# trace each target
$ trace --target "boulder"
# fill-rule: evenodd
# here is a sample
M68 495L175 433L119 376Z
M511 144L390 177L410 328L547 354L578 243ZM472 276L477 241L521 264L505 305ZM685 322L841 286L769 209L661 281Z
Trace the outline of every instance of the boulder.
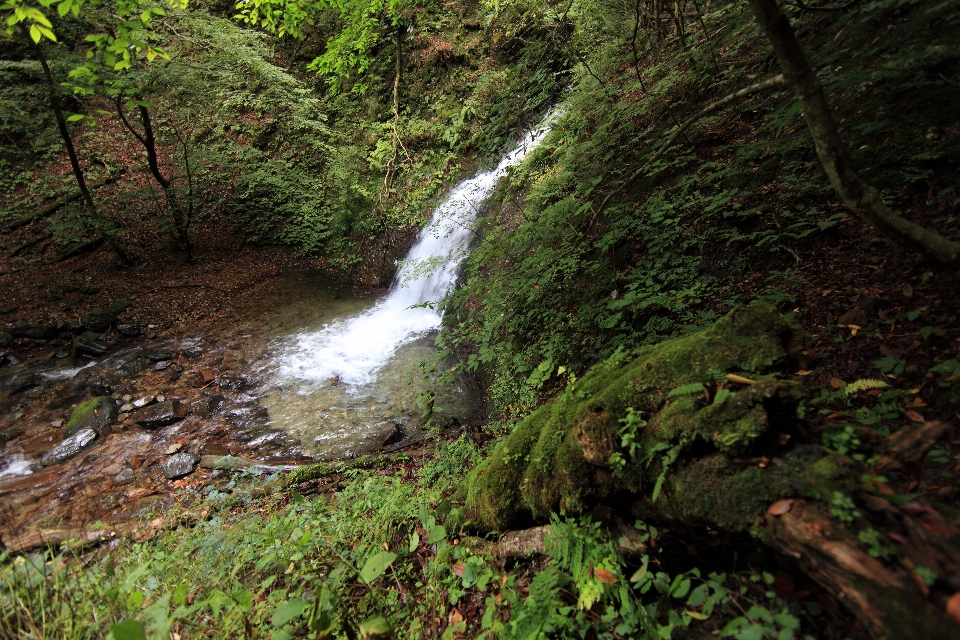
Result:
M169 400L138 411L135 417L137 424L145 428L156 428L172 424L181 420L189 413L189 408L177 400Z
M92 429L83 429L72 436L64 440L52 450L42 457L40 461L42 465L47 466L61 463L77 455L91 443L96 439L97 435Z
M94 356L99 356L105 354L109 349L109 345L100 339L99 334L93 331L87 331L74 338L74 352Z
M117 320L116 315L100 308L96 308L83 318L83 325L89 330L101 333L109 329Z
M63 430L64 437L69 437L85 429L101 432L106 429L114 422L118 414L118 409L114 401L106 396L97 396L82 403L75 408L69 420Z
M140 328L139 324L135 323L123 323L117 325L117 331L121 334L127 336L136 336L140 334Z
M191 473L195 470L198 460L196 456L186 453L177 453L169 457L162 464L164 473L168 479L173 480L187 475Z

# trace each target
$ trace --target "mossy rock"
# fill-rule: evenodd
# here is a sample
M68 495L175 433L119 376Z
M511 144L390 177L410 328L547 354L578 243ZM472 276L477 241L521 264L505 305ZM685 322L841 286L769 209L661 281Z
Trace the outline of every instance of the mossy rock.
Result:
M575 512L590 509L597 501L623 492L651 496L663 469L663 458L676 450L663 481L661 500L672 502L686 491L684 512L677 517L691 516L733 529L746 529L768 501L788 492L788 480L737 460L755 448L776 445L776 428L793 410L802 393L801 384L775 377L790 364L800 335L797 328L781 318L772 304L756 303L735 309L708 330L614 356L596 366L552 402L529 415L464 482L456 498L463 503L467 524L500 531L529 519L544 519L553 511ZM633 457L622 445L620 430L629 408L639 411L648 424L639 428ZM735 385L732 393L716 395L716 384L727 373L750 378L754 384ZM668 397L671 391L690 383L705 383L703 393ZM733 493L749 495L746 505L734 497L718 502L715 497ZM702 483L707 483L702 496L695 498L691 492Z
M114 401L109 396L98 396L89 399L77 406L72 413L69 420L63 430L64 438L68 438L83 429L91 429L99 433L108 428L114 421L118 414L118 409Z

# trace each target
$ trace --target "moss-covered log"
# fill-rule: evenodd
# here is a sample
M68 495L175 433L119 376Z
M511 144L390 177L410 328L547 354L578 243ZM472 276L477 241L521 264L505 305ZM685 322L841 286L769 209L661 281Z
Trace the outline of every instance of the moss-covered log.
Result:
M856 534L868 528L882 536L853 505L842 523L829 508L837 498L858 493L861 470L852 460L814 445L794 445L795 407L804 391L789 374L798 366L799 329L781 318L772 305L756 303L733 311L706 331L615 356L598 365L558 397L529 416L465 480L456 496L467 527L501 531L546 519L551 511L585 512L601 501L646 520L750 533L779 552L797 560L801 568L850 607L875 638L960 638L960 630L943 611L943 595L932 594L895 553L885 562L870 556ZM928 534L940 536L938 570L960 574L960 556L951 529ZM907 623L903 618L910 610L923 617Z

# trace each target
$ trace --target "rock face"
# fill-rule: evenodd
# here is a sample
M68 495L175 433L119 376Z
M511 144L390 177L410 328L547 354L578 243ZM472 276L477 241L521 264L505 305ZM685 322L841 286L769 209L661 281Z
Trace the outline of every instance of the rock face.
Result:
M163 471L167 478L173 480L187 475L193 472L196 467L198 460L195 456L185 453L179 453L171 456L162 463Z
M144 428L156 428L172 424L184 418L190 409L177 400L169 400L164 402L156 404L138 412L136 416L136 422Z
M121 335L132 336L137 336L140 332L140 328L139 324L133 323L127 323L123 324L118 324L116 328Z
M63 430L64 437L68 438L81 431L87 429L100 432L108 428L115 420L118 414L118 409L114 401L109 396L97 396L82 403L75 408L69 420Z
M41 458L41 465L48 466L61 463L75 456L88 446L96 437L96 433L91 429L83 429L65 440Z

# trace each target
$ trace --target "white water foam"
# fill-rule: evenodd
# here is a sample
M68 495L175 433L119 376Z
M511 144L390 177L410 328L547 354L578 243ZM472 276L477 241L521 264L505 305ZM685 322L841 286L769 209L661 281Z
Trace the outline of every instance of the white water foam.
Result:
M5 461L0 471L0 478L11 476L18 476L33 474L32 463L21 454L14 454Z
M540 126L524 136L516 148L506 155L497 167L461 182L434 212L431 222L422 232L407 256L388 295L370 310L351 318L329 324L319 331L297 335L280 357L279 376L311 383L337 379L352 387L373 382L378 371L399 347L440 326L441 314L436 307L454 288L460 263L467 254L472 232L471 224L509 168L516 165L541 142L549 131L550 115Z

